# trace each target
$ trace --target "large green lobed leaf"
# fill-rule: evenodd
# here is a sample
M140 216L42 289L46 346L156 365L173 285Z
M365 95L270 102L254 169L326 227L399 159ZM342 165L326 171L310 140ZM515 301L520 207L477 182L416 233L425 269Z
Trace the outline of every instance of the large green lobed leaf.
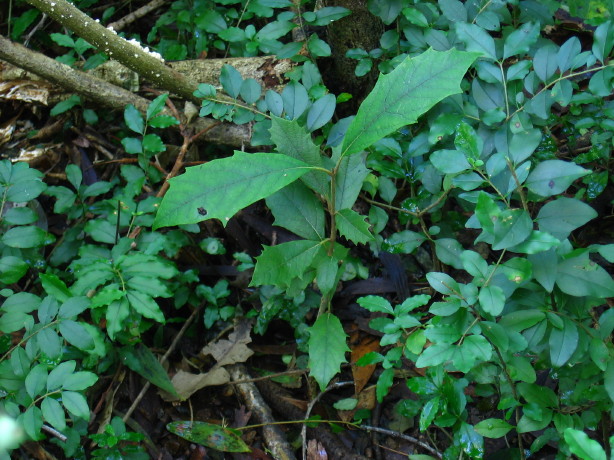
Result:
M405 125L415 123L420 116L446 97L461 92L460 82L469 67L479 55L475 53L452 50L441 52L430 49L420 55L412 58L408 57L390 74L380 76L375 87L362 104L349 127L345 137L342 150L344 155L354 154L366 148L385 136Z
M167 226L197 223L207 219L218 218L225 227L230 218L240 210L253 203L274 193L309 171L309 166L301 161L284 155L269 153L258 153L250 154L238 151L232 157L215 160L205 164L187 169L184 174L170 180L171 185L160 206L154 222L154 229Z

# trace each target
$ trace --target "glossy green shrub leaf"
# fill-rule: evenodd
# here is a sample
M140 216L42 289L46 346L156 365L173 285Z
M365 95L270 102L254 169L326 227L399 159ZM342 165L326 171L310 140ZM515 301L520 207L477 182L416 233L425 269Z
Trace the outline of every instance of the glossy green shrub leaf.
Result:
M330 293L335 288L338 281L339 269L337 260L330 258L332 259L326 259L317 265L317 271L316 280L318 287L323 295Z
M46 387L48 392L54 391L61 388L66 378L67 378L74 373L76 366L76 361L71 360L60 363L56 368L51 370L48 377Z
M36 440L41 439L41 429L43 424L43 420L41 411L39 407L32 405L23 413L23 417L21 418L21 422L26 433L31 439Z
M156 134L146 134L142 140L142 146L145 153L149 155L160 153L166 151L166 147L161 138Z
M510 250L517 253L530 254L537 254L555 247L559 246L560 242L556 237L544 232L533 230L527 239L526 239L521 243L510 248Z
M469 458L479 458L484 453L484 441L481 435L475 430L474 426L467 423L463 422L459 430L455 432L455 441L459 443Z
M31 316L25 313L21 312L7 312L0 316L0 331L7 334L13 332L23 329L24 325L29 321L33 320Z
M21 226L19 227L14 227L5 232L1 239L4 244L10 247L23 249L39 247L53 242L56 238L36 226Z
M445 295L453 295L460 292L460 288L457 282L453 278L448 275L444 273L435 272L431 272L427 274L427 280L433 289Z
M75 372L65 377L62 383L62 389L66 390L75 391L79 391L84 390L92 386L98 380L98 376L91 372L81 371L79 372Z
M589 347L589 352L591 359L595 364L598 368L605 372L609 361L609 351L607 345L600 339L595 337L591 339Z
M26 273L29 267L22 259L14 256L8 256L0 258L0 282L6 284L10 284L18 282Z
M549 339L550 357L552 365L556 367L560 367L564 365L574 353L578 345L579 336L577 327L572 321L566 318L563 318L563 329L552 328Z
M142 315L155 321L163 324L165 321L164 315L156 301L149 295L135 290L127 291L126 297L133 309Z
M265 95L265 101L267 105L268 110L276 117L281 117L283 110L283 99L279 94L272 90L268 90Z
M187 421L170 422L167 426L167 430L191 442L203 445L209 448L225 452L250 452L249 448L235 431L221 426L198 421L193 422Z
M432 422L435 418L438 412L440 404L440 397L436 395L436 397L429 399L424 405L420 414L419 423L420 431L424 431L430 426Z
M26 225L35 223L38 219L37 213L32 209L28 207L11 207L5 211L3 216L3 220L6 224L15 225Z
M48 375L47 368L46 364L38 364L31 369L27 375L25 379L25 388L28 394L32 398L36 398L36 396L40 395L46 387Z
M112 302L108 305L106 314L107 328L107 333L112 340L114 339L116 333L122 331L124 322L128 317L130 313L130 304L126 298L124 298Z
M60 318L72 318L76 316L84 311L90 306L90 300L86 297L72 297L67 300L60 306L58 314Z
M376 396L378 401L382 402L385 397L389 392L393 384L394 380L394 369L390 368L384 370L380 375L377 381L376 388Z
M298 25L288 21L280 20L276 21L270 22L261 29L257 33L255 38L259 41L268 40L275 40L281 38Z
M240 42L246 40L246 35L244 30L237 27L230 27L226 29L219 32L218 36L223 39L230 42Z
M44 290L50 295L54 297L60 302L64 302L73 296L72 294L65 284L57 275L51 274L40 274L39 277Z
M544 205L540 210L537 216L536 221L541 231L548 232L560 239L564 239L574 230L580 227L597 216L597 212L587 204L575 198L559 197L559 198Z
M437 366L450 360L454 352L454 345L447 343L437 343L428 347L421 353L416 362L416 367L420 368L424 368L432 366Z
M324 390L332 378L339 372L341 363L346 362L345 353L350 350L346 343L346 335L338 318L330 313L323 313L316 321L310 329L309 346L309 361L310 375L315 378L319 385L321 390Z
M431 154L430 159L431 162L436 169L446 174L455 174L472 168L469 163L465 154L457 150L437 150Z
M168 98L168 93L164 93L156 97L148 106L146 113L146 117L149 122L154 117L158 115L163 109Z
M169 378L167 373L162 366L159 361L148 348L142 344L132 347L125 347L120 350L120 355L123 363L132 370L140 375L156 386L176 397L179 397L176 392Z
M538 164L528 177L525 184L532 192L543 197L547 197L563 193L575 180L591 173L591 171L585 169L573 163L559 160L547 160Z
M389 301L379 296L371 295L369 296L362 297L357 300L357 302L360 306L372 312L378 312L390 314L394 314L394 310L392 306Z
M121 140L123 146L127 153L132 154L136 154L143 153L143 147L141 139L137 138L126 137Z
M19 16L12 18L12 28L10 32L11 39L14 41L17 41L30 25L40 16L41 12L34 8L27 10Z
M42 182L42 173L29 167L27 163L21 162L14 164L7 160L2 160L0 163L0 191L5 194L5 200L17 203L22 203L30 201L37 197L47 188L46 184Z
M330 121L333 115L336 105L336 97L332 94L327 94L315 102L310 108L307 114L307 120L306 127L310 132L320 128Z
M61 399L62 403L67 410L72 414L77 417L87 420L89 419L90 411L87 402L85 398L82 394L76 392L70 391L61 391Z
M525 210L519 209L510 209L502 212L494 222L493 233L494 237L493 246L494 250L506 249L523 242L528 238L532 231L533 227L533 222L529 214Z
M394 234L387 238L382 245L382 249L392 253L410 254L426 240L425 236L419 233L408 230L404 230Z
M324 41L320 39L316 33L312 33L307 42L308 50L313 58L327 57L331 55L332 51L330 45Z
M509 144L509 153L513 164L518 165L531 156L542 140L542 134L540 130L536 129L531 129L524 131L520 131L512 134Z
M474 366L476 362L480 362L489 361L492 356L492 347L488 342L486 338L481 335L470 335L463 340L459 347L454 350L452 356L452 360L455 367L462 372L468 373Z
M139 134L143 134L145 127L145 122L143 117L136 107L130 104L126 108L124 111L124 119L128 128L135 132Z
M460 269L462 268L462 264L460 258L463 248L461 244L456 239L450 238L440 238L435 241L435 251L437 256L440 261L455 268Z
M572 67L573 59L581 53L581 45L580 41L577 37L573 36L568 39L559 49L557 55L557 64L560 71L564 72Z
M463 3L458 0L438 0L438 4L444 16L449 20L453 22L467 22L467 12L465 7Z
M61 339L54 329L42 329L36 336L36 340L41 350L44 350L46 355L50 358L53 359L60 357L62 350L63 343Z
M148 125L155 128L167 128L179 124L179 121L175 118L171 116L167 115L158 115L148 121Z
M94 342L92 337L82 323L67 319L60 322L59 329L64 339L76 347L82 350L91 350L94 346Z
M243 79L241 75L235 68L228 64L223 64L220 74L220 82L224 90L227 94L233 98L237 98L239 95L241 87L243 83Z
M301 116L307 108L309 104L309 99L307 91L303 85L293 81L284 87L281 96L284 106L284 111L288 120L293 120Z
M459 83L466 71L476 58L476 54L452 50L445 52L429 50L414 58L407 58L389 74L380 76L377 83L360 107L356 116L349 127L344 140L342 150L344 155L350 155L359 152L390 133L405 125L415 123L417 119L434 105L446 97L460 91Z
M573 428L567 428L564 432L564 437L572 453L582 460L606 460L606 454L602 446L597 441L590 439L586 433Z
M538 310L521 310L509 313L503 316L499 322L500 325L515 331L522 331L542 321L545 317L545 312Z
M481 308L486 312L494 316L499 315L504 309L506 299L503 290L498 286L485 286L480 289L479 300Z
M260 85L254 78L249 78L244 80L241 86L240 93L241 98L248 104L253 104L257 102L261 95L262 89Z
M592 50L596 58L604 64L609 57L614 45L614 23L610 20L598 26L594 33L594 42L592 48Z
M515 55L527 53L530 47L535 44L539 36L540 30L539 23L534 23L530 22L520 26L520 27L509 34L506 38L504 43L503 58L506 59Z
M221 32L227 28L227 24L222 15L213 9L206 9L201 12L197 16L195 20L196 25L207 32L215 34Z
M311 24L315 26L328 26L332 22L338 20L351 14L351 11L346 8L340 7L325 7L315 11L315 19L312 21L307 21Z
M462 267L470 274L475 277L481 277L485 279L488 277L489 272L489 268L488 264L480 254L474 251L463 251L460 256L460 259L462 263Z
M455 25L455 29L458 37L465 45L467 51L476 52L481 54L481 56L496 61L497 59L497 54L494 39L482 28L474 24L470 24L463 22L457 22Z
M60 431L66 429L66 421L65 414L64 410L58 401L52 397L46 397L41 404L40 410L41 408L42 417L55 428Z
M162 201L154 222L154 229L165 226L195 223L206 219L219 218L224 226L236 212L254 202L270 195L308 172L307 164L287 156L268 153L256 153L252 154L236 151L233 157L215 160L205 164L187 169L183 175L170 180L170 189ZM198 189L194 189L193 183L199 183Z
M534 57L533 62L535 73L542 82L546 82L553 76L557 69L558 65L557 59L558 49L556 45L552 44L548 44L540 47L537 51Z
M77 95L71 95L70 97L58 103L51 109L50 114L52 116L56 116L66 112L70 110L77 105L81 104L81 98Z
M573 296L591 296L601 298L610 297L614 296L614 281L611 276L605 269L589 259L588 254L584 254L580 256L567 259L559 263L557 267L556 284L563 292Z

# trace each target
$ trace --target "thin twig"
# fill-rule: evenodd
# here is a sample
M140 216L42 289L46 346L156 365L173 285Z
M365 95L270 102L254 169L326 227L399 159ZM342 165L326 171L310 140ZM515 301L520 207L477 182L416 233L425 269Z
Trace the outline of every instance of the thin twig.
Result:
M425 450L434 455L438 458L443 458L443 455L439 451L427 444L414 437L400 433L395 431L382 428L365 425L360 425L360 428L370 431L381 433L390 436L405 440L421 447Z
M337 382L330 385L324 390L317 395L309 404L305 413L304 419L307 421L313 408L323 395L329 391L335 389L340 388L345 386L354 385L354 382L350 381L345 382ZM306 460L306 450L307 440L306 442L307 432L306 434L307 426L305 422L302 427L301 433L302 441L302 456L303 460Z
M44 431L60 440L60 441L65 442L67 441L67 436L63 434L55 429L43 423L42 427L42 431Z
M130 24L136 20L141 18L145 16L152 11L162 6L167 0L154 0L149 3L139 8L131 13L116 21L109 24L107 27L111 28L116 31L122 30L125 26Z

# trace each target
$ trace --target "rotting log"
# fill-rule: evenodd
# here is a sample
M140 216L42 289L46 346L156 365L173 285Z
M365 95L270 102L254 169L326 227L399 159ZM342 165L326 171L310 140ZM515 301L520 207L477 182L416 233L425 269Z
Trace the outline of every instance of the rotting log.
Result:
M127 41L88 16L73 5L63 0L49 2L42 0L25 0L30 4L71 30L101 51L136 73L159 89L176 95L183 99L197 104L200 102L193 94L203 80L203 70L208 64L196 64L200 74L185 75L185 64L178 63L172 66L159 59L147 50ZM53 83L105 106L121 110L128 104L132 104L143 112L148 101L126 90L61 64L41 54L28 49L0 36L0 58L16 66L32 72ZM204 141L240 146L249 145L250 127L224 124L208 131ZM260 71L260 79L266 83L265 88L281 84L283 79L282 74L285 64L276 65L274 59L264 57L262 62L255 64L246 58L252 72ZM197 131L206 130L217 121L198 118L195 122ZM216 63L209 74L212 78L224 63ZM215 99L234 103L233 99L220 93Z
M42 54L28 49L7 39L0 35L0 59L24 69L57 86L68 92L77 94L100 106L115 110L122 111L127 104L131 104L145 114L150 101L131 92L96 77L69 67ZM238 147L249 145L250 129L248 125L241 126L228 123L223 123L208 130L202 140L210 143L223 144ZM196 132L206 130L219 122L208 118L196 118L191 124ZM12 80L4 83L9 85L21 80Z

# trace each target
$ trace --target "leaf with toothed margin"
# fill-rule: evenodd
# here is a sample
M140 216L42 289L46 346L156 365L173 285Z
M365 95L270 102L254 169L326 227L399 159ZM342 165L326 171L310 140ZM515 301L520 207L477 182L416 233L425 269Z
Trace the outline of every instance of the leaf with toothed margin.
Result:
M267 197L309 172L310 167L302 161L281 154L265 153L255 153L249 154L236 150L232 157L214 160L199 166L188 168L185 173L170 180L170 188L162 201L153 225L154 229L167 226L196 223L208 219L217 218L225 226L232 216L240 210L257 201Z

